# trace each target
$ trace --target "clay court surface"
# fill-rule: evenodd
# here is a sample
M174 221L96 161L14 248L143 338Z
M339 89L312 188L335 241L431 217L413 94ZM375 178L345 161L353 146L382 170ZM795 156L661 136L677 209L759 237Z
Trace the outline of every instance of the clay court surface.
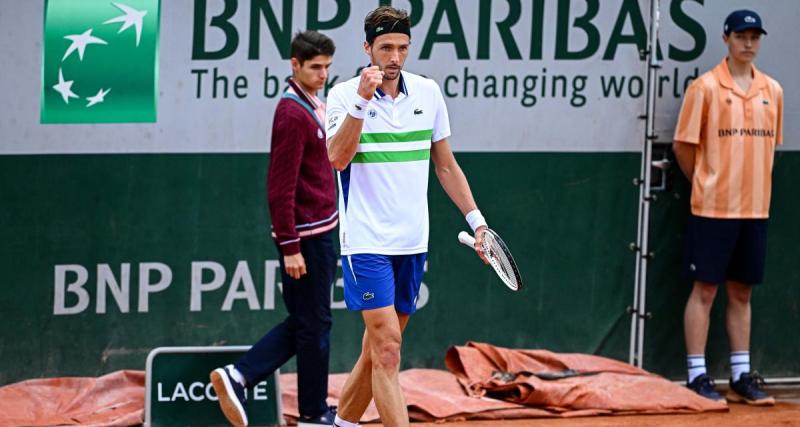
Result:
M780 402L773 407L754 407L742 405L731 405L729 413L708 413L684 415L650 415L628 416L601 416L578 418L556 419L533 419L489 421L471 421L440 423L413 423L413 427L534 427L548 427L587 426L598 427L639 426L676 427L680 426L727 427L747 426L752 427L775 426L800 426L800 405L790 403Z

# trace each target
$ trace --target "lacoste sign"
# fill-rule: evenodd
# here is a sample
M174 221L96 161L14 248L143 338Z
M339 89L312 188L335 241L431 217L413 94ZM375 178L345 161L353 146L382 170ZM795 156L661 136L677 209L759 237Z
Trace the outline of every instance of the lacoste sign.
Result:
M45 7L41 108L41 123L91 123L156 122L158 60L159 0L47 0Z
M234 362L242 357L250 347L244 346L226 346L224 347L160 347L152 350L147 359L146 366L145 401L145 418L144 427L179 427L192 426L205 427L229 425L220 408L217 395L209 381L209 373L214 369ZM251 425L266 426L284 425L283 412L279 379L281 373L278 370L248 390L245 408Z

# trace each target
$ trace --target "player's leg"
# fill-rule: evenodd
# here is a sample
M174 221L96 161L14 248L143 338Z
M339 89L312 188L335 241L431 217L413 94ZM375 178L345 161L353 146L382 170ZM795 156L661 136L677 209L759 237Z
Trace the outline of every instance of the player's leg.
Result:
M370 254L356 254L342 257L345 301L349 310L366 312L381 309L388 309L393 313L392 307L395 299L394 274L389 256ZM337 425L346 426L355 425L361 417L373 396L372 390L374 365L372 349L374 345L373 336L367 325L362 342L362 351L356 364L348 377L340 399L340 404L336 420ZM394 321L400 331L400 318L394 313Z
M407 426L409 421L406 404L399 382L399 369L401 357L400 351L402 342L402 337L399 319L393 306L361 311L366 326L368 337L367 344L372 366L371 375L372 393L383 425L388 427Z
M384 425L407 425L408 421L407 409L397 376L399 372L400 350L400 342L394 342L390 332L383 331L386 337L376 337L374 330L379 328L371 328L367 317L379 314L364 312L365 322L368 326L365 336L365 345L369 349L370 361L372 365L372 391ZM391 256L395 287L395 310L400 330L401 337L410 317L415 311L423 275L426 253L419 254ZM365 399L358 402L364 407L360 409L362 414L369 402ZM384 393L389 397L385 403L381 403L381 397ZM394 418L386 418L383 414L388 411ZM378 376L386 374L387 378L382 378Z
M372 365L369 348L367 343L368 337L366 329L362 339L362 348L361 353L355 365L348 376L342 391L337 410L337 422L343 420L351 424L357 424L372 399L371 376Z
M362 351L359 358L347 379L342 391L342 395L339 402L338 415L341 419L353 424L357 423L366 411L373 397L372 390L372 363L369 349L368 338L368 332L365 331L362 341ZM401 332L404 330L408 323L410 316L402 313L398 313L398 319L400 324Z

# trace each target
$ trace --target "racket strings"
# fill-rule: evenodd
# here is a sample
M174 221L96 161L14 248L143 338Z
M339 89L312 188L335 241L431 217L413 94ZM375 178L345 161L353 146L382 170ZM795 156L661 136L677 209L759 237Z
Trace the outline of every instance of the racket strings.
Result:
M504 283L511 289L516 290L521 286L520 279L515 263L511 257L509 252L505 247L503 243L497 239L492 234L488 232L484 234L484 251L493 267L499 274Z

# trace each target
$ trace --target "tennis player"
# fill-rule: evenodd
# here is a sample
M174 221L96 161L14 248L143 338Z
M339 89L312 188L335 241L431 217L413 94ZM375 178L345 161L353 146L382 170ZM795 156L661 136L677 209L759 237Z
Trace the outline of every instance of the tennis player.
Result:
M411 22L406 12L387 6L381 6L366 15L364 51L371 61L359 76L335 86L329 93L327 131L329 160L338 172L341 250L346 304L349 310L361 311L365 327L361 354L344 387L335 424L340 427L355 426L374 397L383 425L391 427L409 425L408 413L398 380L401 352L402 333L415 309L428 248L429 225L427 199L429 160L433 160L437 177L447 194L464 215L476 236L475 249L485 262L480 246L486 222L477 207L466 179L454 157L447 139L451 135L446 105L439 86L432 80L404 71L403 66L409 52Z

